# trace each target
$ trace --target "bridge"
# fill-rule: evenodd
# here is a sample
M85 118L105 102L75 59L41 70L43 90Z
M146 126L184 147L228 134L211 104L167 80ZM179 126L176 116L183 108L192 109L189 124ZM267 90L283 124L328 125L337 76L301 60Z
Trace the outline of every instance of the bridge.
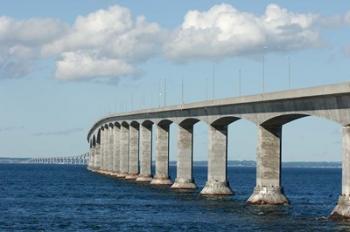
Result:
M155 185L171 185L171 188L183 188L187 189L196 188L195 182L192 175L193 151L193 129L195 124L201 121L208 125L208 165L207 182L199 194L208 195L224 195L233 193L229 185L227 175L227 159L228 125L242 119L248 120L256 124L258 136L257 147L256 186L247 202L251 204L288 204L288 199L285 195L281 183L281 145L283 124L309 116L321 117L338 123L343 126L342 133L343 148L342 161L342 188L337 205L331 214L331 218L350 218L350 83L331 85L269 93L240 97L199 102L109 115L98 120L91 128L88 133L87 139L90 145L90 159L88 165L89 170L107 175L139 181L147 181ZM174 184L169 177L169 130L172 122L178 127L177 144L177 174ZM152 154L152 132L156 133L155 154ZM152 155L155 155L155 174L151 172Z
M67 156L47 157L39 157L33 158L27 162L30 162L28 163L41 164L55 164L82 165L86 165L88 162L90 153L84 153L84 154L72 156Z

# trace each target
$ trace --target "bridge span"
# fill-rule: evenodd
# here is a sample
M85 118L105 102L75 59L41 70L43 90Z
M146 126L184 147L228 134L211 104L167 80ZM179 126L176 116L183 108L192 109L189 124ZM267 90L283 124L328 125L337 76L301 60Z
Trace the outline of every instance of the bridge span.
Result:
M63 156L43 157L39 157L33 158L28 161L29 163L38 164L58 164L67 165L65 164L72 165L85 165L87 164L90 157L90 153L86 153L79 155L67 156Z
M87 139L90 145L90 159L88 165L89 170L119 178L134 179L138 181L148 181L152 184L159 185L171 185L171 188L197 188L192 175L193 151L193 129L195 124L200 121L205 122L209 126L208 157L208 170L206 186L200 192L205 195L216 194L233 194L227 179L227 159L228 125L240 119L246 119L256 124L258 129L256 180L256 186L247 202L251 204L288 204L288 199L285 195L281 183L281 145L283 125L294 120L309 116L321 117L338 123L343 126L342 133L343 148L342 161L342 188L337 205L331 214L333 218L341 217L350 218L350 83L332 85L247 96L199 102L109 115L94 123L88 134ZM177 145L177 174L174 184L169 177L169 129L172 122L178 126ZM155 175L151 173L152 155L152 132L156 132L155 151Z

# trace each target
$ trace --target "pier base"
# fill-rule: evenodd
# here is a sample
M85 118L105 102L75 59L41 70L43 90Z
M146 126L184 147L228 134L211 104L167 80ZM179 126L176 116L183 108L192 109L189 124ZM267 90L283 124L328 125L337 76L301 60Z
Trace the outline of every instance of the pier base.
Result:
M136 180L138 176L137 174L129 174L125 176L125 179L130 180Z
M150 183L150 184L155 185L171 185L172 183L172 181L168 178L160 178L154 177L156 178L153 178L151 182Z
M196 186L193 180L191 179L176 178L175 182L174 183L171 187L171 188L178 189L195 189L196 187Z
M110 175L110 176L115 177L117 178L119 174L120 173L115 172L111 172Z
M229 186L228 182L209 181L207 181L205 186L200 193L200 194L205 195L232 195L233 193L233 192Z
M151 177L153 176L147 175L149 176L145 176L139 175L136 180L138 182L151 182L153 178Z
M256 186L253 193L247 201L248 204L259 205L287 205L288 201L287 197L283 194L283 190L279 187L262 187Z
M334 220L345 219L350 219L350 195L341 195L338 200L338 202L336 206L332 212L330 216L330 219Z
M119 178L124 178L129 174L125 173L118 173L117 176Z

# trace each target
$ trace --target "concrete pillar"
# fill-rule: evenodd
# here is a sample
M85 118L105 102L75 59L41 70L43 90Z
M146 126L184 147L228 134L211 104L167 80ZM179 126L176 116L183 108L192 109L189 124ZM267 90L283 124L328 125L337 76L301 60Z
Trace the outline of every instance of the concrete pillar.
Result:
M100 173L101 173L105 172L106 168L106 161L105 163L106 159L106 129L103 127L101 131L101 139L100 143L101 151L101 158L100 162L101 160L100 167Z
M174 183L170 188L188 189L192 189L196 188L193 178L192 172L193 163L192 165L193 159L193 125L188 125L184 126L178 125L177 146L177 176Z
M90 170L92 169L92 143L90 140L89 145L90 145L89 148L89 160L87 164L87 169Z
M260 204L258 205L266 204L273 205L288 204L288 200L283 193L283 189L281 185L281 150L282 126L272 126L266 127L260 125L258 128L257 158L256 185L253 193L250 197L247 202L250 204Z
M152 180L151 170L152 162L152 124L146 125L142 125L141 123L140 128L140 173L136 181L148 182Z
M107 170L108 174L112 175L113 173L113 162L114 146L114 135L113 130L114 126L110 125L107 129L107 139L108 143L107 148Z
M120 142L120 173L119 177L124 177L128 174L129 166L129 125L128 125L124 123L124 124L121 125Z
M114 149L113 150L113 167L112 171L114 176L119 177L120 171L121 173L120 166L120 127L119 125L115 125L113 128L113 140L114 138L113 145Z
M139 124L135 123L136 124L132 123L130 126L129 133L129 166L128 175L124 178L129 179L136 179L138 175L139 171Z
M157 125L157 131L156 150L157 154L156 155L156 173L154 178L152 179L151 184L165 185L169 185L173 183L172 182L169 177L169 131L170 125L168 124L160 124L162 125Z
M95 170L95 158L96 160L95 153L95 146L93 145L92 144L91 153L90 159L91 159L90 163L92 170Z
M95 148L93 144L92 143L90 150L89 159L88 166L89 170L93 170L92 171L96 168L94 166L95 152Z
M209 128L209 140L208 144L209 148L208 157L208 179L205 186L201 192L201 194L206 195L228 195L233 194L232 189L231 191L227 177L227 125L222 125L218 126L210 125Z
M342 163L342 192L340 196L339 197L338 202L336 206L332 212L330 216L331 219L350 219L350 126L345 126L342 130L342 144L343 148Z
M94 166L96 171L98 171L101 167L101 147L99 142L96 142L95 149L95 158L94 163L95 161Z
M104 174L108 174L108 166L109 160L108 161L109 156L108 158L109 150L109 138L108 140L109 134L108 128L109 127L105 126L104 131L104 144L103 142L104 149L103 168L103 172Z

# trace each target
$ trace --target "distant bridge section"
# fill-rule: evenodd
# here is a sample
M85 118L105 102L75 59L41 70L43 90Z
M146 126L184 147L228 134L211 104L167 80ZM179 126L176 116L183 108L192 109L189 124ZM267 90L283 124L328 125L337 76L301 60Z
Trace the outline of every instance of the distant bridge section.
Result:
M194 125L199 122L205 122L208 126L208 164L207 183L200 193L207 195L220 195L233 193L227 179L227 159L228 125L242 119L250 121L257 126L257 145L256 186L251 196L247 201L250 204L288 204L288 200L283 191L281 183L282 129L285 124L304 117L313 116L324 118L336 122L342 126L343 150L342 177L342 191L337 205L332 213L333 217L350 217L350 83L339 84L269 93L240 97L215 100L150 109L118 114L112 114L102 118L93 124L87 136L90 147L90 158L88 169L103 174L139 181L148 181L152 184L172 185L172 188L197 188L192 174L193 158L193 135ZM175 124L178 128L177 141L177 174L174 184L169 177L169 148L170 138L169 134L171 124ZM152 155L156 156L156 163L155 174L151 170ZM152 150L152 133L156 133L155 140L156 148Z
M72 165L87 165L89 161L89 153L84 153L84 154L72 156L68 156L48 157L42 157L32 158L30 161L29 159L29 163L42 164L53 164Z

